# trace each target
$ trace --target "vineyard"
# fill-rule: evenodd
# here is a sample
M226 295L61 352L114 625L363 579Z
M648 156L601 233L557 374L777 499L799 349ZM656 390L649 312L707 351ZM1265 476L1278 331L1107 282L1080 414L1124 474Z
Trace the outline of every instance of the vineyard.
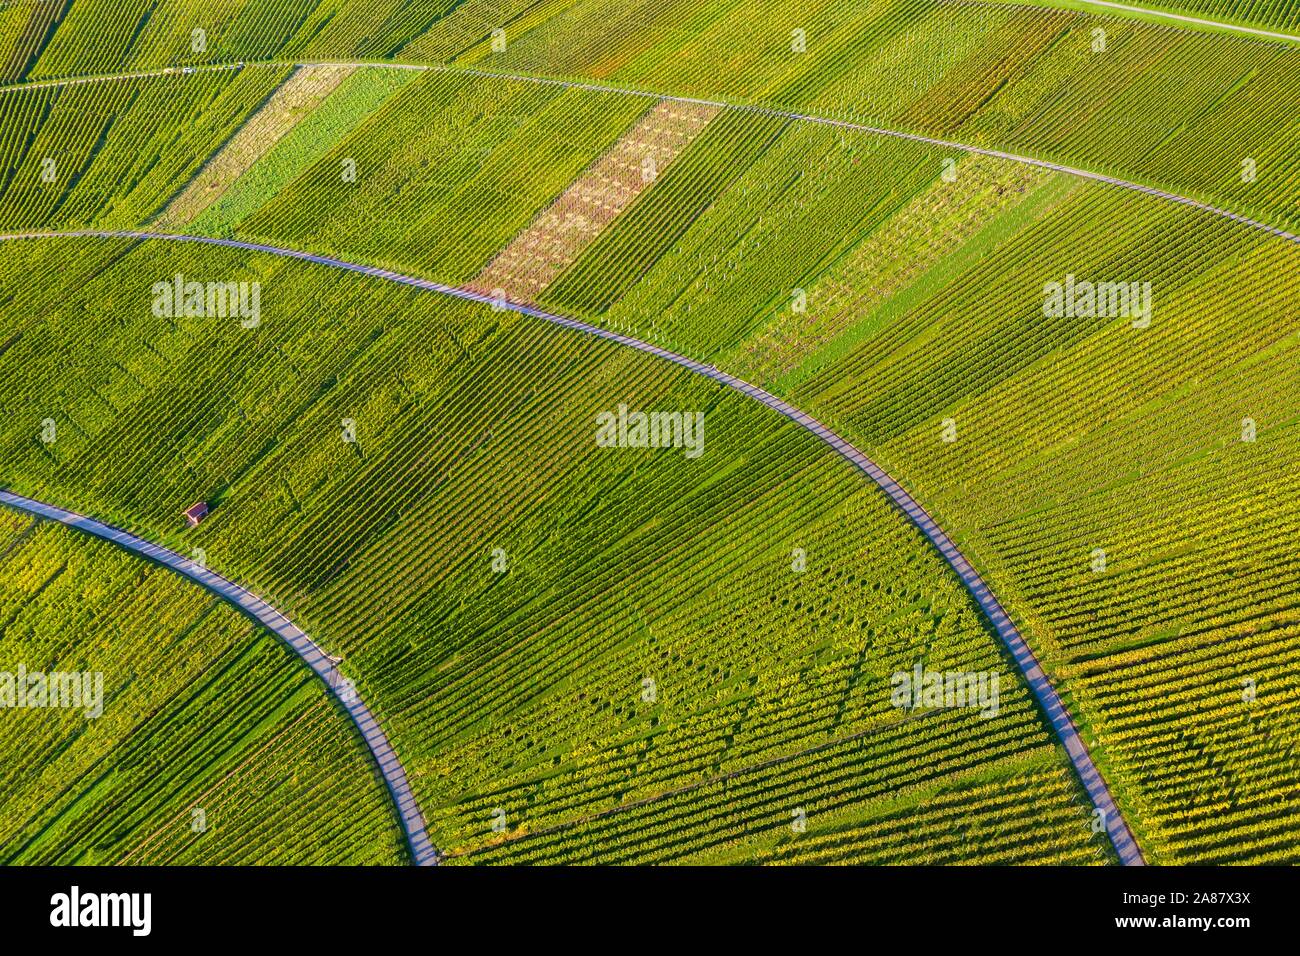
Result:
M384 0L373 3L166 0L40 2L3 7L13 25L0 28L0 60L10 35L10 82L137 71L184 70L245 63L382 60L568 79L817 114L1070 164L1202 199L1281 225L1300 225L1296 196L1300 175L1291 109L1300 63L1298 45L1143 21L1115 11L962 0L886 0L869 4L777 1L699 5L683 0L586 0L497 3ZM1180 5L1195 13L1275 26L1296 22L1296 3L1232 4L1207 2ZM202 52L195 52L194 29L203 31ZM55 17L54 30L37 22Z
M0 360L5 409L4 458L16 489L114 518L183 550L201 546L212 565L265 593L345 660L411 773L436 845L452 858L492 847L498 817L508 839L648 799L610 844L587 847L602 859L672 859L731 851L746 838L787 829L796 807L815 825L858 821L905 794L951 788L990 771L1013 776L1060 758L1025 690L960 588L904 521L810 437L746 402L658 362L515 316L261 257L232 263L230 251L52 240L11 245L3 285L8 314L38 316ZM156 319L137 305L149 287L138 276L254 274L264 283L261 326ZM706 410L707 454L697 461L644 449L604 454L590 442L594 411L617 404ZM946 710L901 714L890 700L890 675L922 660L933 668L999 672L1002 688L997 716ZM1052 831L1043 852L1104 859L1077 788L1062 787L1053 800L1020 809L1016 827ZM704 803L654 799L684 785L716 790L725 776L735 819L721 822ZM175 515L196 496L215 502L212 516L194 532L180 532ZM60 438L42 446L26 424L54 416ZM529 850L539 858L563 858L563 841ZM87 314L120 317L88 336ZM85 370L74 377L53 375L50 363ZM66 283L48 281L54 261L63 263ZM500 548L507 571L493 573L493 549ZM344 419L354 424L356 442L341 440ZM806 570L793 570L794 549L807 554Z
M662 236L648 205L635 206L540 297L553 309L599 314L607 324L664 342L773 388L861 444L957 530L1070 691L1143 830L1147 848L1170 859L1292 859L1295 818L1291 680L1297 651L1291 549L1296 376L1293 316L1300 266L1297 247L1197 211L983 158L961 163L951 184L913 146L892 148L900 163L879 200L855 163L870 147L822 130L791 132L791 154L818 157L794 186L779 177L791 163L774 147L744 172L728 164L729 185L702 215L682 206L676 220L690 225L660 257L630 256L641 278L612 296L584 292L592 280L631 273L608 262L630 248L628 236ZM1150 326L1043 316L1043 283L1073 274L1140 276L1160 292ZM930 181L900 198L899 185L929 169ZM871 160L875 172L892 158L885 146ZM845 233L867 236L857 248L842 248ZM768 135L768 121L755 120L754 135Z
M90 235L0 240L0 486L103 519L188 554L264 596L337 656L397 750L443 863L1112 863L1117 857L1052 726L974 598L920 531L831 446L747 395L659 358L502 306L507 301L638 338L767 390L848 439L916 497L981 573L1059 692L1150 863L1296 863L1300 807L1298 744L1300 453L1300 155L1296 151L1297 45L1065 3L602 0L528 2L17 0L0 16L0 234L123 229L248 241L373 267L367 275L244 248ZM0 658L104 670L111 722L0 714L11 800L0 818L0 858L17 862L402 862L407 856L382 784L343 713L276 639L207 594L113 549L0 511ZM999 675L997 711L895 705L890 679L915 667ZM619 409L703 416L703 455L671 447L600 447L594 423ZM257 286L257 318L160 310L154 289L174 281ZM1151 8L1270 29L1300 30L1296 3L1192 0ZM1048 289L1123 282L1125 297L1052 311ZM381 280L376 268L446 284L475 301ZM188 828L196 802L221 822L201 836ZM212 512L188 530L179 514L198 500Z
M1300 9L1290 0L1174 0L1174 2L1151 5L1153 9L1168 10L1223 22L1293 30L1300 25Z
M12 675L20 664L43 673L97 673L102 681L102 713L87 717L87 709L19 709L5 713L0 732L4 784L0 831L4 863L139 863L394 864L404 859L385 792L345 720L327 704L324 693L269 636L258 635L240 615L168 574L106 546L7 512L0 513L3 571L0 575L0 670Z

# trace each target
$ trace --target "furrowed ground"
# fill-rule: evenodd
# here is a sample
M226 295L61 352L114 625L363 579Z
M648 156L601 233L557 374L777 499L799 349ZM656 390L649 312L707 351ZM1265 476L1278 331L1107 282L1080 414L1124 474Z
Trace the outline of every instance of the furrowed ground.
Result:
M209 565L263 593L337 655L395 743L426 813L434 843L454 860L703 861L786 846L796 810L805 816L808 836L893 831L901 813L928 827L883 855L900 862L934 853L978 860L1103 861L1108 851L1091 831L1089 807L1030 697L958 582L877 490L811 436L745 398L661 361L519 315L295 262L213 248L115 241L47 240L7 244L0 300L14 336L0 360L4 481L26 492L109 518L181 548L203 547ZM261 324L248 330L234 320L155 318L150 309L151 282L177 274L262 281ZM704 450L596 448L594 415L624 403L633 408L705 411ZM996 716L968 709L899 710L891 702L891 675L921 662L931 669L997 672L1001 691ZM970 816L951 811L955 792L987 793L990 787L1027 794L1024 801L973 800ZM180 532L178 510L197 498L213 502L213 514L194 531ZM37 435L44 417L58 421L58 440L42 445ZM962 842L969 826L989 834L988 842Z
M30 673L98 673L102 682L102 713L39 707L6 709L0 722L0 856L6 864L396 864L406 857L387 794L346 716L331 705L323 689L283 646L215 598L140 559L73 531L0 510L0 671L13 676L21 665Z

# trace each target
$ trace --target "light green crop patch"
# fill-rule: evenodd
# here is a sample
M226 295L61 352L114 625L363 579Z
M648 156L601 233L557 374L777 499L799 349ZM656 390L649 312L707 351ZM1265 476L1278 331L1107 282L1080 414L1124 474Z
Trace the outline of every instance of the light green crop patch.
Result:
M367 68L360 69L345 81L313 112L298 124L230 186L227 190L184 230L189 233L228 237L238 224L255 213L289 184L324 156L393 95L421 74L416 70Z

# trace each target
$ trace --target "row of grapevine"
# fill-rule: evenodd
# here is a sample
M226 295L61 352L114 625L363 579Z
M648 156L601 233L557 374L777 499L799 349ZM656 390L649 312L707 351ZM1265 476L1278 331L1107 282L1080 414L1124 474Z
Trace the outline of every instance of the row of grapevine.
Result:
M418 74L408 71L362 69L353 73L320 106L305 117L283 136L242 175L185 227L185 231L211 236L227 236L234 225L247 218L316 163Z
M677 0L635 5L607 0L568 8L494 53L486 40L464 59L488 69L597 79L644 90L778 107L1033 155L1204 198L1274 221L1296 223L1295 190L1300 164L1289 144L1293 132L1286 111L1300 68L1300 51L1288 44L1152 24L1119 16L1007 4L907 1L870 5L763 3L759 9L726 5L686 12ZM596 23L608 16L625 25L612 49Z

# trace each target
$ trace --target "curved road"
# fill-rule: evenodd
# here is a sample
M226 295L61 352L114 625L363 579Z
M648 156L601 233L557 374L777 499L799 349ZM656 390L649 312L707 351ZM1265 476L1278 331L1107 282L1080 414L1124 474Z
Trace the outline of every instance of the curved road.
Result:
M270 61L215 64L184 68L191 73L235 70L250 67L310 68L339 67L451 72L487 78L608 94L615 94L675 103L751 113L772 118L816 124L878 136L905 140L959 152L980 155L1043 169L1140 193L1164 201L1186 206L1290 242L1300 243L1300 235L1235 212L1190 197L1093 171L1024 155L888 128L766 106L676 95L593 82L577 81L468 67L368 61ZM179 74L181 68L164 68L155 70L51 80L0 87L0 93L42 88Z
M245 588L175 552L119 529L79 514L4 490L0 490L0 504L42 519L58 522L116 545L163 566L193 581L228 602L271 631L293 650L317 675L354 722L376 763L393 799L414 862L418 865L436 865L439 858L427 835L424 821L402 766L385 734L366 705L349 686L337 680L337 670L330 658L299 628L278 610Z
M100 238L193 242L298 259L406 285L469 301L500 307L659 357L741 393L783 415L817 437L872 480L936 548L980 606L1021 671L1065 749L1105 827L1122 864L1144 865L1142 853L1061 699L1020 632L977 571L933 518L894 480L864 454L828 428L786 401L721 370L636 338L522 304L493 302L492 296L391 271L291 249L231 239L137 231L82 230L70 232L36 232L0 235L0 242L25 239ZM402 791L394 790L404 822L420 815L390 748L362 703L355 703L384 747L403 784ZM299 634L305 646L311 642L280 614L243 589L210 572L204 572L225 587L212 587L193 574L187 574L221 594L233 593L238 604L246 597L267 608L268 615ZM109 533L99 535L110 540L132 537L92 521ZM169 555L185 566L189 560L133 538L151 550ZM329 666L312 666L328 682ZM418 832L427 847L422 821ZM401 793L409 802L403 807Z

